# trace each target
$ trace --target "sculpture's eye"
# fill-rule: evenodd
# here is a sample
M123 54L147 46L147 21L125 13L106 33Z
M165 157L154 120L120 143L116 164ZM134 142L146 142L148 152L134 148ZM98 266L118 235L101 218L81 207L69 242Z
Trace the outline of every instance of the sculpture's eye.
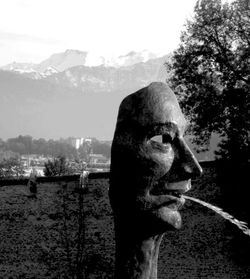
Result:
M160 143L165 144L171 143L173 139L172 138L170 135L165 134L163 135L158 135L154 136L150 139L151 141Z
M155 135L157 136L153 136L150 140L156 142L163 143L163 136L161 135Z

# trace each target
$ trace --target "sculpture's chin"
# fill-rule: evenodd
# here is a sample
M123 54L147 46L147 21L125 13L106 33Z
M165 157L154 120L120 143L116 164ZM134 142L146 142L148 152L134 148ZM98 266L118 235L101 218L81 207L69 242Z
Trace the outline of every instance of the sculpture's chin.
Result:
M180 229L182 225L182 219L180 214L179 211L171 209L165 206L158 209L156 213L157 219L161 222L161 226L167 230L171 229Z

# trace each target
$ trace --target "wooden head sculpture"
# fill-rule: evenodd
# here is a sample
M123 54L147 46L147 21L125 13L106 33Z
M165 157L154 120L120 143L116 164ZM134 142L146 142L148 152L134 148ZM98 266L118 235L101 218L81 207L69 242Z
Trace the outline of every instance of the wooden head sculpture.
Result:
M185 142L183 137L186 126L186 121L182 113L175 95L165 83L156 82L126 97L120 105L111 153L111 171L109 195L114 215L115 228L116 252L115 279L157 279L157 265L159 248L163 233L169 230L181 228L181 217L179 211L185 201L181 195L191 189L191 178L200 175L202 171L199 164Z

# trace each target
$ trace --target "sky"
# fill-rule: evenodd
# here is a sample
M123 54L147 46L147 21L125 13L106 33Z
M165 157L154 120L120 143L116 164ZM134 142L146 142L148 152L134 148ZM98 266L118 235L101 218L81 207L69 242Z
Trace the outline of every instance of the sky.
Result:
M126 54L131 51L137 51L148 50L159 55L167 54L177 48L180 36L187 18L191 18L196 0L4 0L0 4L0 66L15 62L39 63L55 53L63 52L67 49L75 49L109 57Z

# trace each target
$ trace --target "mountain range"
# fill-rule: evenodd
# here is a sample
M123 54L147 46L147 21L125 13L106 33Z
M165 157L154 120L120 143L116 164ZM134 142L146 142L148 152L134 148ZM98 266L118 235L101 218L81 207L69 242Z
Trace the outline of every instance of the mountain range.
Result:
M72 67L79 66L96 67L94 66L112 67L117 68L129 66L133 65L137 63L146 62L149 60L157 58L157 55L153 53L146 50L139 52L132 51L124 55L109 57L100 56L90 52L69 49L62 53L57 53L52 55L47 59L38 64L30 63L19 63L15 62L1 67L1 69L11 71L15 71L21 73L29 73L36 72L38 75L35 77L38 79L53 73L57 72L61 72L66 70Z
M149 52L131 52L125 55L110 59L102 57L94 57L86 52L75 50L66 50L65 52L54 54L47 59L38 64L26 63L14 63L1 67L0 72L0 122L1 132L0 137L5 138L14 137L20 134L29 134L35 137L56 138L69 136L94 136L101 139L112 139L119 102L127 95L147 85L153 81L165 80L167 74L163 63L171 56L157 57Z
M125 55L111 58L106 58L102 56L96 56L87 52L76 50L66 50L65 52L53 54L47 59L38 64L28 63L12 63L0 68L0 138L4 139L28 134L36 138L56 138L73 136L78 137L95 137L99 139L112 139L119 105L122 99L129 94L134 92L154 81L165 81L168 75L164 63L171 59L171 54L160 57L147 51L137 52L132 51Z

